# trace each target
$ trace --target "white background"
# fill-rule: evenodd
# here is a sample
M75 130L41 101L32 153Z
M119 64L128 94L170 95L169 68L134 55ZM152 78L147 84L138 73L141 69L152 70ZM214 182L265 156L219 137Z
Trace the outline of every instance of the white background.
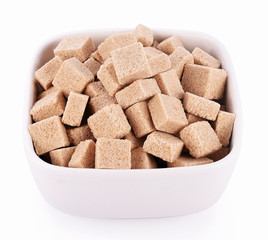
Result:
M268 239L267 227L268 205L267 189L268 175L267 137L268 133L267 121L268 63L268 16L264 1L162 1L71 1L55 1L1 1L0 6L0 80L1 128L0 132L1 150L0 185L0 239L87 239L219 239ZM119 27L134 28L139 22L153 28L161 27L194 30L205 32L215 36L224 44L232 57L237 74L244 113L244 137L240 157L231 180L221 199L212 207L202 212L190 216L158 219L132 220L86 219L66 215L49 206L40 195L31 175L24 152L21 132L24 85L35 53L40 42L60 33L75 30L94 28Z

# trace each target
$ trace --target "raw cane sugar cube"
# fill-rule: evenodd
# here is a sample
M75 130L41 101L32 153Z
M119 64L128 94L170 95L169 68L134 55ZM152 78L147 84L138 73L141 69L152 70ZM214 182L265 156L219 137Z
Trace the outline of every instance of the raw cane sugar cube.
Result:
M193 50L192 54L194 59L194 63L196 64L205 66L215 68L219 68L221 64L221 62L217 59L212 56L208 53L197 47Z
M68 137L69 140L72 145L76 146L82 141L86 141L84 140L90 139L94 141L95 141L95 139L88 125L84 125L79 127L73 128L71 128L66 130Z
M147 78L153 75L145 52L141 43L136 43L122 48L120 48L111 52L111 55L114 67L118 80L118 81L121 85L125 85L130 83L138 79Z
M148 59L152 58L161 54L165 54L166 56L166 54L159 50L153 47L145 47L143 48L145 52Z
M58 91L59 91L56 87L52 86L46 90L41 92L37 97L36 100L39 100L43 98L51 93Z
M186 92L184 96L183 104L184 108L187 112L202 118L214 121L216 119L220 109L220 104L211 100L192 94L188 92Z
M35 72L35 77L42 87L46 90L51 86L53 80L57 73L60 68L60 67L63 62L63 61L60 57L56 56L54 58L49 61Z
M154 38L153 37L153 33L151 29L141 24L140 24L135 28L134 33L137 39L137 41L142 43L144 47L151 46L153 43Z
M125 134L124 139L126 139L130 141L131 143L131 150L134 150L135 149L143 146L144 140L143 138L138 138L134 135L132 131L131 131L126 135Z
M117 104L113 104L103 108L88 118L88 124L93 134L96 139L101 138L121 138L128 134L131 129L131 128L121 107Z
M113 63L111 58L108 58L100 68L97 74L98 79L100 80L110 96L114 96L116 92L120 90L123 86L119 83L117 78Z
M146 140L144 143L143 148L146 152L162 159L168 162L172 162L177 159L180 155L183 148L183 141L182 141L178 138L172 135L165 133L157 131L154 131L148 135Z
M109 37L104 40L98 47L98 48L97 52L100 57L102 60L103 61L107 60L110 56L111 51L116 50L118 47L116 43L115 44L112 37L113 35Z
M92 82L87 85L84 91L84 95L85 94L91 98L99 96L104 94L108 94L102 83L103 82L97 81L96 82Z
M229 154L230 150L228 147L222 147L221 149L209 155L208 154L208 158L213 159L211 160L217 161L222 159Z
M98 50L97 50L91 54L91 55L89 56L93 58L101 64L103 63L103 59L102 58L98 52Z
M80 126L84 113L87 103L89 97L86 95L81 94L73 92L70 92L67 103L65 109L62 119L62 122L67 125L72 126Z
M49 152L50 157L51 161L52 164L55 165L59 166L68 167L68 164L74 152L76 147L66 147L68 148L63 148L51 151L52 152Z
M69 162L68 166L74 168L94 168L95 158L95 143L91 140L87 140L80 142L76 148Z
M195 64L185 64L182 80L182 85L185 92L189 92L208 99L215 99L217 100L222 98L224 93L227 77L227 73L222 69L212 68Z
M156 129L165 132L174 134L177 133L188 124L188 122L181 102L179 99L166 95L162 94L158 94L152 98L148 103L149 110L151 114L153 123Z
M152 47L157 48L157 47L159 44L160 43L156 40L154 40L152 46Z
M215 126L214 129L220 141L224 147L227 147L229 143L229 141L232 131L235 119L235 114L224 111L219 111L219 113L215 122Z
M180 36L174 35L172 35L172 36L164 40L158 44L157 48L165 53L169 55L175 51L176 47L184 47L179 37Z
M29 132L33 141L36 152L38 155L42 155L58 148L65 147L69 146L70 144L65 128L62 122L60 117L56 116L51 117L38 122L29 125Z
M73 91L78 93L82 93L85 89L86 85L94 80L94 77L88 68L83 65L78 59L74 58L70 58L70 59L64 61L61 66L52 83L55 87L62 91L65 96L68 97L70 92Z
M80 61L83 62L86 60L95 49L95 46L93 41L91 37L89 36L76 36L78 37L73 37L65 38L60 42L54 50L54 54L64 60L75 57L76 58Z
M127 32L129 33L124 33L116 34L112 35L109 37L103 42L98 46L98 53L104 61L108 59L109 58L112 51L118 49L118 48L122 48L132 44L137 43L137 40L134 34L135 33Z
M175 69L178 77L180 80L181 78L185 64L193 64L194 62L194 60L192 54L184 48L182 47L177 47L172 54L169 55L169 56L171 63L171 67Z
M172 163L168 163L168 167L184 167L200 165L212 163L214 161L206 157L194 158L190 156L186 155L181 155L180 157L173 162Z
M206 156L219 150L222 146L222 145L219 140L219 139L211 126L207 121L202 121L200 122L192 123L180 131L180 136L190 153L193 157L198 158Z
M124 109L125 109L134 104L138 102L146 100L150 98L156 94L161 92L159 88L155 79L153 78L149 78L151 79L143 79L137 80L128 86L121 90L116 93L115 96L118 103Z
M116 49L125 47L126 46L137 43L137 40L134 33L130 32L125 32L127 33L122 33L111 35L110 38L111 38L113 43L115 44L116 48Z
M106 93L107 94L103 94L96 97L91 98L89 102L89 106L92 113L95 113L100 110L106 106L108 106L112 104L117 104L117 102L115 98L110 96Z
M84 65L90 70L94 77L96 76L97 72L99 69L101 65L101 64L92 57L89 58L89 59L84 62Z
M164 53L163 52L152 47L145 47L144 49L146 53L150 67L152 72L152 76L168 70L171 68L171 63L169 57Z
M169 70L171 67L171 63L169 59L168 55L164 54L166 53L161 52L161 53L157 55L149 58L147 54L149 64L152 72L151 76L154 76L162 72ZM157 50L156 48L155 50Z
M163 72L159 74L154 77L156 80L161 91L161 93L180 99L182 99L184 95L184 92L179 79L176 73L176 71L175 69L171 69L171 70L164 72Z
M66 102L66 101L64 97L60 91L56 91L49 94L36 102L35 102L30 111L30 113L32 116L34 121L37 122L50 117L55 116L59 116L63 114L65 108Z
M142 149L143 148L138 148L132 151L131 152L131 169L150 169L157 168L157 163L153 157Z
M186 113L187 121L188 119L188 124L189 124L200 121L205 121L205 119L189 113Z
M139 102L126 109L125 113L127 117L134 132L135 136L139 138L144 136L155 130L155 128L152 122L152 120L148 109L147 102L143 101L144 102Z
M116 139L98 138L96 144L96 153L95 168L102 169L131 169L131 144L129 140Z

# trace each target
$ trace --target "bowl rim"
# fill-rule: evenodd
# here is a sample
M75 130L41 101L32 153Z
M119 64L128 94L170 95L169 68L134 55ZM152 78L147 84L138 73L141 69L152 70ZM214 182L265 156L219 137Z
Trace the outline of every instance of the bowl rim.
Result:
M237 159L241 147L243 130L242 113L240 95L235 72L231 58L225 46L217 39L215 37L203 32L170 28L152 28L153 34L167 35L176 34L196 36L205 38L215 43L216 46L222 50L225 56L224 58L229 62L228 75L232 75L231 85L232 83L232 90L236 94L231 98L236 109L235 130L238 137L234 142L229 154L221 160L208 164L194 166L166 168L146 169L106 169L84 168L73 168L57 166L46 162L43 160L35 153L32 141L28 129L29 123L31 122L31 118L29 111L32 105L33 101L34 88L33 84L34 78L34 72L36 71L38 58L42 55L42 51L50 44L63 38L69 36L74 36L90 34L91 36L94 32L97 35L109 35L112 33L117 33L133 31L133 29L125 28L100 28L96 29L92 28L88 29L68 32L61 33L40 42L38 49L35 50L35 55L29 68L29 71L25 85L24 94L23 121L23 142L25 154L29 164L32 163L37 164L41 167L47 168L53 171L68 171L68 173L93 172L106 174L109 173L116 174L120 172L131 174L143 174L164 172L173 171L184 171L210 168L211 167L219 167L230 161Z

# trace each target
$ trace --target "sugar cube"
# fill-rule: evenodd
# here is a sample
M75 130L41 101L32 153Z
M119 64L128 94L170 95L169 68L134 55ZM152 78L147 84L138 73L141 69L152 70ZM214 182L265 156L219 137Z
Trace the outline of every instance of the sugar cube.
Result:
M130 169L131 167L131 144L129 140L116 139L98 138L96 144L96 156L95 167L101 169Z

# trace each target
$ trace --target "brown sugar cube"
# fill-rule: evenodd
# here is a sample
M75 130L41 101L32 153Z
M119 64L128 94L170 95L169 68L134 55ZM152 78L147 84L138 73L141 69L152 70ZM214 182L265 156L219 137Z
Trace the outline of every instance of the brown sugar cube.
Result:
M95 143L91 140L87 140L80 142L76 148L69 162L68 166L74 168L94 168L95 158Z
M76 146L77 145L82 141L84 141L88 139L95 141L95 139L88 125L84 125L79 127L73 128L71 128L66 130L70 143L71 144Z
M179 99L182 99L184 95L184 91L183 90L179 79L176 73L176 71L175 69L171 69L171 70L164 72L161 73L155 76L155 78L162 93Z
M231 135L235 119L235 114L223 111L219 111L219 113L215 122L215 126L214 129L220 141L224 147L228 146L230 137Z
M171 133L173 134L178 132L187 125L188 125L188 122L181 102L179 99L166 95L162 94L158 94L152 98L148 103L149 111L150 111L153 123L156 129L164 132Z
M97 82L92 82L87 85L84 91L84 95L85 94L91 98L99 96L104 94L108 94L102 83L99 81L95 81Z
M153 75L145 52L141 43L137 43L121 48L120 48L111 52L111 55L114 67L118 80L118 81L121 85L125 85L130 83L138 79L147 78Z
M57 116L53 116L53 117L48 118L30 125L29 126L29 132L33 141L36 152L39 155L41 155L56 149L59 148L69 146L70 144L65 128L62 122L61 123L61 118Z
M187 112L200 117L203 118L214 121L216 119L220 109L220 104L211 100L206 99L190 93L188 92L186 92L184 96L183 104L184 108Z
M94 79L94 77L88 68L83 65L79 60L75 58L70 58L72 59L65 60L62 64L52 83L55 87L62 91L65 96L68 97L69 93L72 91L79 93L82 93L88 83L92 82Z
M172 36L164 40L158 44L157 48L165 53L169 55L170 54L177 48L175 47L184 47L180 39L177 35L172 35Z
M185 64L193 64L194 62L194 60L192 54L184 48L182 47L177 47L172 54L169 55L169 56L171 63L171 67L175 69L178 77L180 80L181 78Z
M209 155L208 154L208 158L213 159L211 160L217 161L222 159L229 154L230 150L228 147L222 147L221 149Z
M168 167L181 167L194 166L199 165L208 164L213 162L214 161L206 157L194 158L190 156L186 155L181 156L173 162L171 163L167 163Z
M49 152L50 157L51 161L52 164L55 165L59 166L68 167L68 164L71 158L73 153L74 153L76 147L66 147L68 148L63 148L51 151L52 152Z
M199 65L193 64L185 64L184 71L182 79L182 85L185 92L190 92L199 96L209 99L221 99L223 96L226 82L227 78L227 73L222 69L217 69Z
M61 58L57 56L54 57L54 58L49 61L35 72L35 77L42 87L46 90L51 86L53 80L57 73L60 68L60 67L63 62Z
M135 104L128 108L125 112L126 115L135 134L135 136L139 138L144 136L155 130L148 108L147 104L144 100L143 102L139 102Z
M101 138L121 138L128 134L131 129L131 128L121 107L117 104L113 104L103 108L88 118L88 124L93 134L96 139Z
M166 54L159 50L153 47L145 47L143 48L145 52L148 59L152 58L161 54L165 54L167 56Z
M198 158L206 156L210 154L219 150L222 146L216 134L209 123L206 121L201 121L199 122L193 123L184 128L180 133L180 136L190 153L193 157Z
M52 86L46 90L41 92L37 97L36 100L39 100L50 94L50 93L59 91L56 87Z
M95 113L100 110L106 106L108 106L112 104L117 104L117 102L115 98L110 96L106 93L101 95L100 95L96 97L91 98L89 102L89 106L92 113Z
M117 78L113 63L111 58L108 58L100 68L97 74L98 79L100 80L110 96L114 96L116 92L120 90L123 86L119 83Z
M118 48L116 44L113 41L112 36L109 37L104 40L106 41L103 41L98 47L98 48L97 52L100 57L101 58L103 62L109 58L110 56L111 51L112 51Z
M131 144L129 140L116 139L98 138L96 144L96 153L95 168L102 169L131 169Z
M149 78L151 79L141 79L134 82L128 86L121 90L116 93L115 95L117 102L121 105L123 109L125 109L134 104L138 102L146 100L158 93L160 93L160 90L155 79L153 78Z
M124 139L126 139L130 141L131 143L131 150L134 150L135 149L143 146L144 140L143 138L137 138L132 132L131 130L127 135L124 136Z
M117 49L125 47L132 44L137 43L137 40L134 34L135 33L128 32L126 33L114 34L109 37L103 42L98 46L98 53L104 61L108 59L109 58L112 51Z
M102 58L98 52L98 50L97 50L91 54L91 55L89 56L93 58L101 64L103 63L103 59Z
M92 57L89 58L89 59L84 62L84 65L90 70L94 77L96 76L97 72L99 69L101 65L101 64Z
M57 46L54 50L54 54L64 60L75 57L76 58L80 61L83 62L87 59L94 50L95 46L91 37L89 36L78 36L76 37L64 38Z
M160 43L156 40L154 40L152 46L152 47L157 48L157 47L159 44Z
M194 115L189 113L186 113L187 121L188 119L188 124L190 124L200 121L205 121L205 119Z
M67 103L65 109L62 119L62 122L70 126L80 126L83 116L87 103L89 97L86 95L81 94L73 92L70 92Z
M151 46L153 43L154 38L153 37L153 33L151 29L141 24L140 24L135 28L134 33L136 37L138 42L141 42L144 47L149 46Z
M145 47L144 50L146 53L150 67L152 72L152 76L156 75L162 72L169 70L171 67L171 63L169 58L168 55L157 49L152 47Z
M32 116L34 121L37 122L50 117L55 116L59 116L63 114L65 107L66 103L65 99L60 91L55 91L57 92L53 92L34 103L30 111L30 113Z
M148 135L146 141L144 142L143 149L147 152L168 162L172 162L179 157L183 148L183 142L178 138L166 133L155 131Z
M138 148L132 151L131 152L131 168L134 169L150 169L157 168L157 163L153 157L142 149L143 148Z
M215 68L219 68L221 64L221 62L220 61L209 54L201 49L197 47L193 50L192 54L194 58L194 63L196 64L205 66Z

